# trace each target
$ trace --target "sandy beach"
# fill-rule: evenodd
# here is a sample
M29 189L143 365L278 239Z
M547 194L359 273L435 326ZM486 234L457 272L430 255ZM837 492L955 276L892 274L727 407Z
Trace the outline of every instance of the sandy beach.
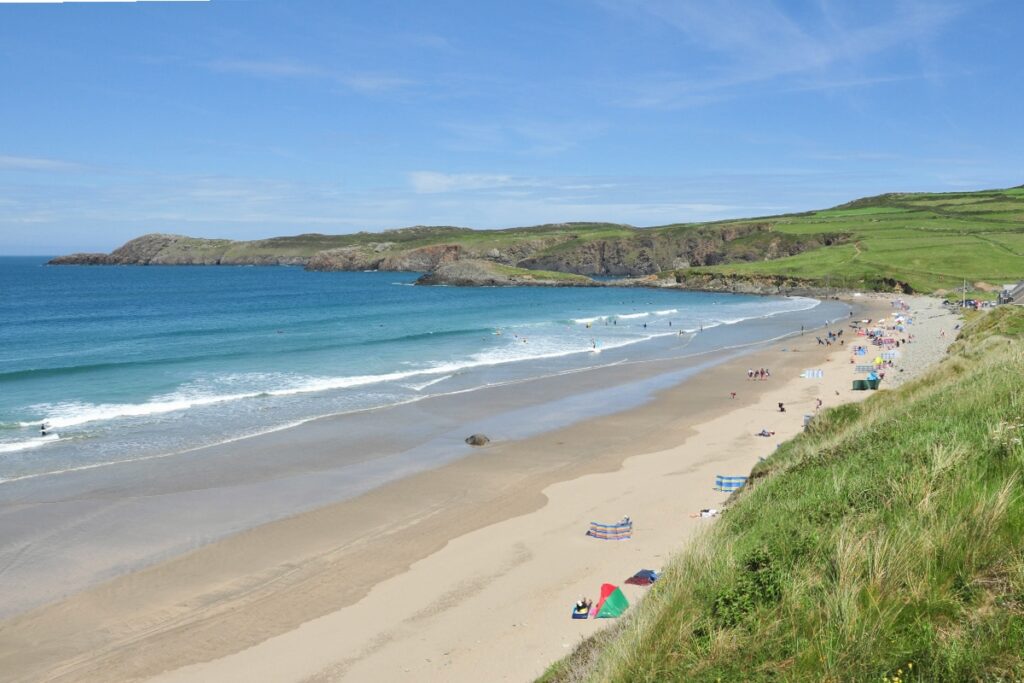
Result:
M529 680L606 622L568 619L571 605L580 596L595 597L602 582L619 583L632 603L647 589L623 584L623 580L641 568L660 570L671 555L715 521L689 516L701 508L719 508L728 496L712 489L716 474L742 475L783 441L797 434L820 398L825 408L871 395L850 390L854 372L846 346L821 347L810 331L707 369L644 405L519 440L496 442L463 459L389 483L352 499L251 529L0 623L0 666L9 680L111 681L116 680L205 681ZM908 380L939 359L955 336L955 317L934 299L909 298L915 323L889 386ZM600 541L584 536L589 521L615 522L625 514L635 520L634 538L623 542ZM891 315L888 297L856 298L857 316L877 319ZM769 381L747 381L746 368L770 367ZM822 378L801 378L804 369L823 369ZM776 432L771 438L754 436L762 428Z

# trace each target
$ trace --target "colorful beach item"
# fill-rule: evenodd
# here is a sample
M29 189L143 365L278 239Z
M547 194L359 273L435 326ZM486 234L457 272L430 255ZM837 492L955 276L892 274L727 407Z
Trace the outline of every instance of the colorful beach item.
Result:
M594 614L595 618L614 618L619 616L628 608L629 604L628 600L619 588L615 585L606 583L601 586L601 596L594 608Z
M621 521L615 524L606 524L595 522L590 522L590 527L586 535L603 540L627 540L632 537L633 525L632 520L628 517L624 517Z
M647 569L641 569L625 581L626 584L642 586L650 586L660 577L655 571Z
M715 489L724 492L732 492L737 490L743 486L749 477L743 476L716 475Z

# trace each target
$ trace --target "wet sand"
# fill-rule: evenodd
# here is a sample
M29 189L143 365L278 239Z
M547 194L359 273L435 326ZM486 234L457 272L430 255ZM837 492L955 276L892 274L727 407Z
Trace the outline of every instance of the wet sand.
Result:
M715 474L743 474L779 441L794 435L818 395L829 405L867 395L848 391L852 371L842 350L833 347L831 361L810 334L708 369L645 405L521 440L496 443L453 463L386 484L356 498L257 527L0 623L0 667L11 680L141 680L164 673L168 680L477 680L528 679L599 624L568 620L569 605L581 594L594 594L602 581L619 582L643 565L655 569L707 520L691 520L687 513L722 502L724 495L710 490ZM590 519L613 521L629 513L637 523L634 541L610 545L582 536ZM768 382L746 382L746 367L770 366L774 377ZM799 372L812 366L826 369L825 380L800 380ZM762 426L778 432L773 440L752 436ZM512 663L494 667L509 652L519 653ZM790 406L786 414L774 412L778 399ZM888 303L875 301L876 311L888 310Z

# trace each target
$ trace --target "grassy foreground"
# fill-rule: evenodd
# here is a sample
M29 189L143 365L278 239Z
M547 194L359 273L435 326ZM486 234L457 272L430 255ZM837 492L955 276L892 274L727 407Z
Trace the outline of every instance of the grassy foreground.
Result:
M1024 681L1024 444L1024 308L1004 307L970 320L946 360L925 376L894 391L879 392L866 401L829 410L755 469L751 482L710 530L674 560L646 598L618 624L585 643L541 677L547 683L575 681Z

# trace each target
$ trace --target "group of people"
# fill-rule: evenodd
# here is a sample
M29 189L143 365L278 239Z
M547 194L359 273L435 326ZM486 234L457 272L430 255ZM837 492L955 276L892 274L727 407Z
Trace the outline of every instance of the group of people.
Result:
M751 368L747 371L748 380L767 380L770 376L770 372L767 368L762 368L755 370Z
M838 341L841 345L845 345L845 341L841 339L844 331L840 329L836 332L829 331L824 339L820 336L816 336L817 344L821 345L829 346Z

